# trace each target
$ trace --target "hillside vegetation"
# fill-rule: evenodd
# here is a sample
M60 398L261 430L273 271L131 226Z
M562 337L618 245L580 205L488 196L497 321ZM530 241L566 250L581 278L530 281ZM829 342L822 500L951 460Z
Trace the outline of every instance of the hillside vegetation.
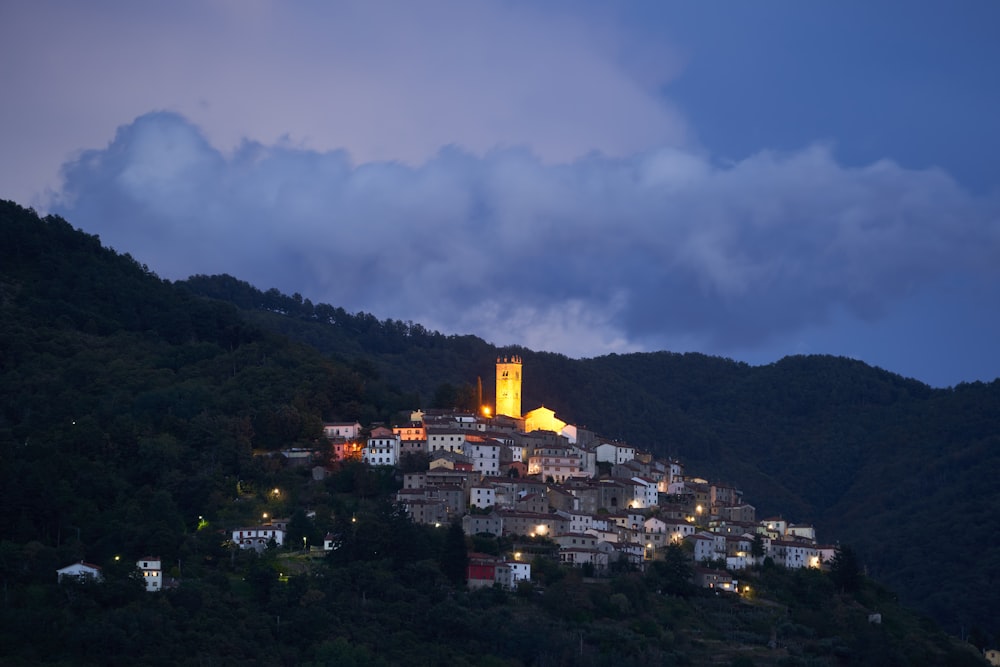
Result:
M229 276L198 277L174 284L56 217L42 218L11 203L0 203L0 530L3 619L0 652L28 664L109 664L107 651L138 651L136 636L156 637L148 663L236 664L257 656L272 664L396 664L416 646L434 657L425 661L509 664L605 664L617 659L603 632L627 638L635 659L707 660L715 645L757 647L781 622L747 603L661 597L636 573L594 587L566 575L551 580L560 595L498 596L450 592L438 565L441 537L420 529L400 541L365 546L353 562L323 562L281 582L281 562L260 562L223 549L224 529L257 519L260 512L312 507L318 517L299 531L311 539L358 512L374 517L370 525L407 530L378 502L396 483L359 468L346 468L319 485L255 452L315 443L323 420L389 421L401 411L456 396L465 400L478 376L489 394L497 349L473 336L445 336L412 324L385 320L254 288ZM525 407L545 404L567 420L685 462L692 472L738 484L762 514L780 511L797 522L815 521L821 538L852 543L873 575L893 593L875 586L844 597L822 581L770 575L775 603L808 609L787 591L812 590L810 600L843 624L795 621L777 652L752 653L758 664L815 660L867 661L883 632L888 654L900 664L928 664L919 655L963 661L965 654L894 604L895 593L957 632L973 628L992 640L998 629L990 606L1000 597L996 470L1000 448L1000 382L936 390L856 361L826 357L797 357L759 368L698 354L634 354L579 360L520 349L525 365ZM114 563L159 554L187 584L151 602ZM82 559L105 565L112 586L75 589L55 587L55 568ZM898 620L880 629L857 625L851 606L892 608ZM745 625L723 625L722 617L758 619ZM280 503L265 491L283 488ZM509 634L483 634L487 626Z
M740 486L761 517L781 513L792 521L816 524L821 540L850 542L862 553L868 571L956 633L979 627L1000 633L992 606L1000 593L1000 517L992 508L1000 506L1000 487L995 472L1000 464L1000 380L940 389L850 359L819 355L789 357L760 368L707 355L664 352L607 356L581 360L516 348L525 361L524 409L544 404L564 419L664 456L676 456L698 474ZM252 323L310 344L332 358L362 359L388 382L429 398L439 382L461 385L482 377L486 400L491 400L495 348L476 338L440 335L414 324L350 314L272 291L264 293L229 276L198 276L184 283L193 292L238 304Z

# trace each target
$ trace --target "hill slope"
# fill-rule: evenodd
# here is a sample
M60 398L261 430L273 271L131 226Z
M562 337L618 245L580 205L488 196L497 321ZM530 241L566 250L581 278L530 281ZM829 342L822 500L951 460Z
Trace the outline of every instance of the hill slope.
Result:
M428 404L443 384L471 384L480 376L489 396L496 349L473 336L444 336L410 323L388 321L254 288L230 277L202 277L172 284L57 218L42 218L13 204L0 203L0 454L3 460L1 535L19 544L39 543L38 577L56 560L109 557L124 544L176 559L187 547L175 539L199 516L248 484L267 488L278 475L251 452L312 441L323 419L386 420L400 410ZM821 538L854 543L873 574L953 631L978 625L997 633L990 605L1000 597L1000 544L994 507L1000 506L1000 488L991 477L1000 462L1000 383L972 384L941 391L852 360L818 356L789 358L762 368L697 354L652 353L579 360L521 349L525 364L525 407L545 404L566 419L659 453L679 456L693 473L738 484L763 514L782 512L792 520L816 522ZM135 517L155 517L138 532Z
M524 359L524 407L544 404L565 419L660 454L680 457L692 472L738 485L762 515L782 513L793 521L816 523L821 539L854 543L864 556L868 569L909 601L942 621L952 630L992 624L991 601L1000 598L1000 581L986 573L1000 562L999 518L986 508L1000 506L1000 488L990 474L1000 462L1000 381L937 389L851 359L817 355L793 357L759 367L698 354L644 353L575 360L559 355L515 349ZM446 337L414 325L342 313L328 319L319 314L330 308L259 290L226 276L200 277L185 282L194 292L240 303L250 322L309 343L335 357L347 351L374 367L391 383L426 397L438 382L463 383L482 377L487 401L491 399L495 348L474 337Z

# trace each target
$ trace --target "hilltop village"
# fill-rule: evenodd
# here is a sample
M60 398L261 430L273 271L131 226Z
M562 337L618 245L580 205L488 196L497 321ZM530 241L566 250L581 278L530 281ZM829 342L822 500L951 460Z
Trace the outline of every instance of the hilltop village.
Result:
M416 523L440 526L459 521L467 535L485 534L527 538L545 537L559 562L598 574L623 565L638 567L664 557L669 546L681 546L693 562L696 586L739 592L739 583L732 575L767 558L787 568L819 567L833 559L835 547L818 544L813 526L792 524L779 517L760 519L738 488L689 475L678 460L660 460L625 443L609 439L562 421L545 406L521 414L522 359L513 355L496 359L496 410L484 407L478 415L451 410L414 410L408 423L393 427L376 426L365 435L360 423L327 423L323 427L335 460L359 459L372 466L398 468L406 459L428 461L426 470L404 473L396 501ZM495 586L514 587L520 579L531 579L531 557L538 552L537 540L524 539L524 544L505 556L470 553L469 587ZM279 521L267 525L233 530L232 541L244 548L261 548L273 539L280 546L285 534ZM336 549L334 536L328 535L323 549Z

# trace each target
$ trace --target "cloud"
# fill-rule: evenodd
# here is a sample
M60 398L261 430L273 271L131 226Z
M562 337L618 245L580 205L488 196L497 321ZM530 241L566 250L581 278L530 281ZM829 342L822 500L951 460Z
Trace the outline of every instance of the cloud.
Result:
M908 171L886 160L856 169L839 166L827 146L815 145L790 153L762 152L737 163L719 164L697 151L669 147L615 158L600 154L554 163L520 148L495 149L482 155L447 146L419 165L380 161L355 163L345 150L320 151L247 141L230 153L213 146L200 128L178 114L157 111L120 128L107 148L87 151L63 167L64 184L53 210L122 252L128 251L166 278L179 279L195 273L229 273L265 289L270 287L384 318L411 319L446 332L474 333L501 344L518 343L578 356L647 349L699 349L719 353L738 347L745 349L822 324L840 311L859 319L878 319L897 302L956 276L996 282L1000 275L1000 231L997 201L970 196L941 170Z
M33 196L71 150L103 141L120 121L156 108L177 111L198 125L213 144L228 153L246 137L322 151L344 148L359 162L398 160L416 165L435 155L442 145L453 144L480 155L498 146L527 146L546 161L564 161L594 150L622 156L650 145L686 145L690 140L687 124L660 91L677 75L681 62L657 37L636 37L622 21L591 7L498 1L468 2L464 0L292 3L179 0L167 6L112 2L81 4L64 0L47 0L11 7L0 24L0 66L7 94L0 110L0 128L18 128L4 140L8 160L0 160L5 186Z

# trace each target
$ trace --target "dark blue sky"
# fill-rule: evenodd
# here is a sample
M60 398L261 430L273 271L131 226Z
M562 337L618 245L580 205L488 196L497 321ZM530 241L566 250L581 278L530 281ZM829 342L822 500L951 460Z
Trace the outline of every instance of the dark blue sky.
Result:
M0 75L6 95L0 114L0 196L61 215L170 279L225 271L256 285L441 330L578 356L645 350L701 351L762 364L799 352L847 355L938 386L1000 377L1000 67L1000 3L990 0L939 2L568 2L487 1L277 2L270 0L182 0L167 4L44 0L0 5Z

